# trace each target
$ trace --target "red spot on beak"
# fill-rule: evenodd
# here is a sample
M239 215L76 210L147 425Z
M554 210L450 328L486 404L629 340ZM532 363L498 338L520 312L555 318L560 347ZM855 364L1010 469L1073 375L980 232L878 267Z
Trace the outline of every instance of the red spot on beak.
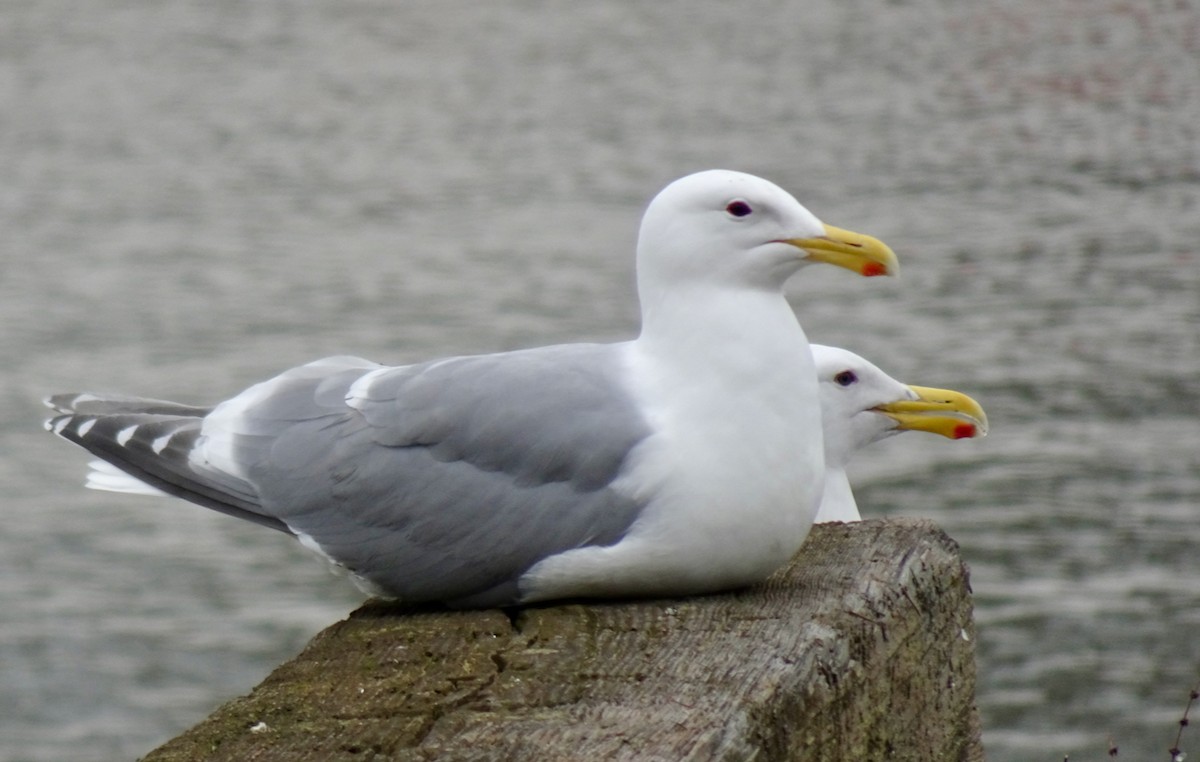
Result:
M868 262L863 265L862 271L862 275L868 277L885 275L887 271L885 267L881 264L873 262Z
M975 426L972 424L958 424L953 431L954 439L967 438L971 438L975 436L976 432Z

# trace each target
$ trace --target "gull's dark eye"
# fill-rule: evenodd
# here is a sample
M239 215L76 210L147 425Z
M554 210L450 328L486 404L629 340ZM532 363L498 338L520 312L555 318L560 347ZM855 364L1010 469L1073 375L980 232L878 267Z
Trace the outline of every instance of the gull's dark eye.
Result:
M834 378L835 383L841 386L846 387L856 383L858 379L855 373L849 370L839 372Z
M738 217L744 217L751 214L753 210L747 202L740 200L736 200L729 203L726 208L726 211L733 216Z

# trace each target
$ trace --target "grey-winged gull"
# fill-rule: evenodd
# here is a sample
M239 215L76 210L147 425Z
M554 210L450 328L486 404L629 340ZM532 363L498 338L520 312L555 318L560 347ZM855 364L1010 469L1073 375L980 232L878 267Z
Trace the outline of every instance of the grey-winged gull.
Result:
M812 350L818 379L824 437L826 471L824 492L816 518L817 523L833 521L851 522L862 520L845 470L853 454L866 445L904 431L924 431L955 439L986 436L988 425L984 410L974 399L957 391L903 384L857 354L841 348L812 344Z
M824 464L816 375L808 342L781 290L785 280L808 263L827 262L867 275L893 274L898 266L891 250L876 239L825 225L780 187L751 175L714 169L675 180L650 202L638 233L636 271L643 326L636 340L611 344L571 344L389 367L353 357L330 357L285 372L209 409L153 400L91 394L57 395L46 402L60 413L46 427L145 484L101 476L96 486L135 491L148 487L288 533L352 572L368 590L407 601L479 607L574 597L684 595L740 587L763 579L794 555L810 529L820 496Z

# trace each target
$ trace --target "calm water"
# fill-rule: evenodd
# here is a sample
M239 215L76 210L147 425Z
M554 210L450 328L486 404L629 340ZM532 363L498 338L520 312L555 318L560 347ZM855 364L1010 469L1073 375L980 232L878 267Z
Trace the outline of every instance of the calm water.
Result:
M0 760L133 759L249 688L360 599L287 538L185 505L82 491L85 456L39 430L41 395L90 387L207 403L308 358L350 352L389 362L573 340L623 338L636 330L631 247L641 207L670 178L713 165L760 173L784 185L827 221L882 236L902 256L903 279L879 283L823 267L795 279L794 304L812 339L856 349L907 382L959 388L984 402L994 428L986 441L951 443L911 434L864 453L856 475L863 513L930 515L955 536L974 571L984 738L991 760L1105 760L1110 738L1128 759L1165 759L1188 690L1200 676L1200 16L1192 0L1014 0L991 2L828 0L801 3L507 4L346 2L276 3L15 0L0 12L0 487ZM1189 729L1183 747L1200 755L1200 729Z

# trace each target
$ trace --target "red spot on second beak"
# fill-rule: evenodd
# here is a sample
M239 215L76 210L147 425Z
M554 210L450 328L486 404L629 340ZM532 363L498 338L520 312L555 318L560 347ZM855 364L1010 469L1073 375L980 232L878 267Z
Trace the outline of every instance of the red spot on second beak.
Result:
M862 275L868 277L878 276L887 274L886 268L881 264L873 262L868 262L863 265L862 271Z
M953 431L954 439L967 438L971 438L975 436L976 432L975 426L972 424L958 424Z

